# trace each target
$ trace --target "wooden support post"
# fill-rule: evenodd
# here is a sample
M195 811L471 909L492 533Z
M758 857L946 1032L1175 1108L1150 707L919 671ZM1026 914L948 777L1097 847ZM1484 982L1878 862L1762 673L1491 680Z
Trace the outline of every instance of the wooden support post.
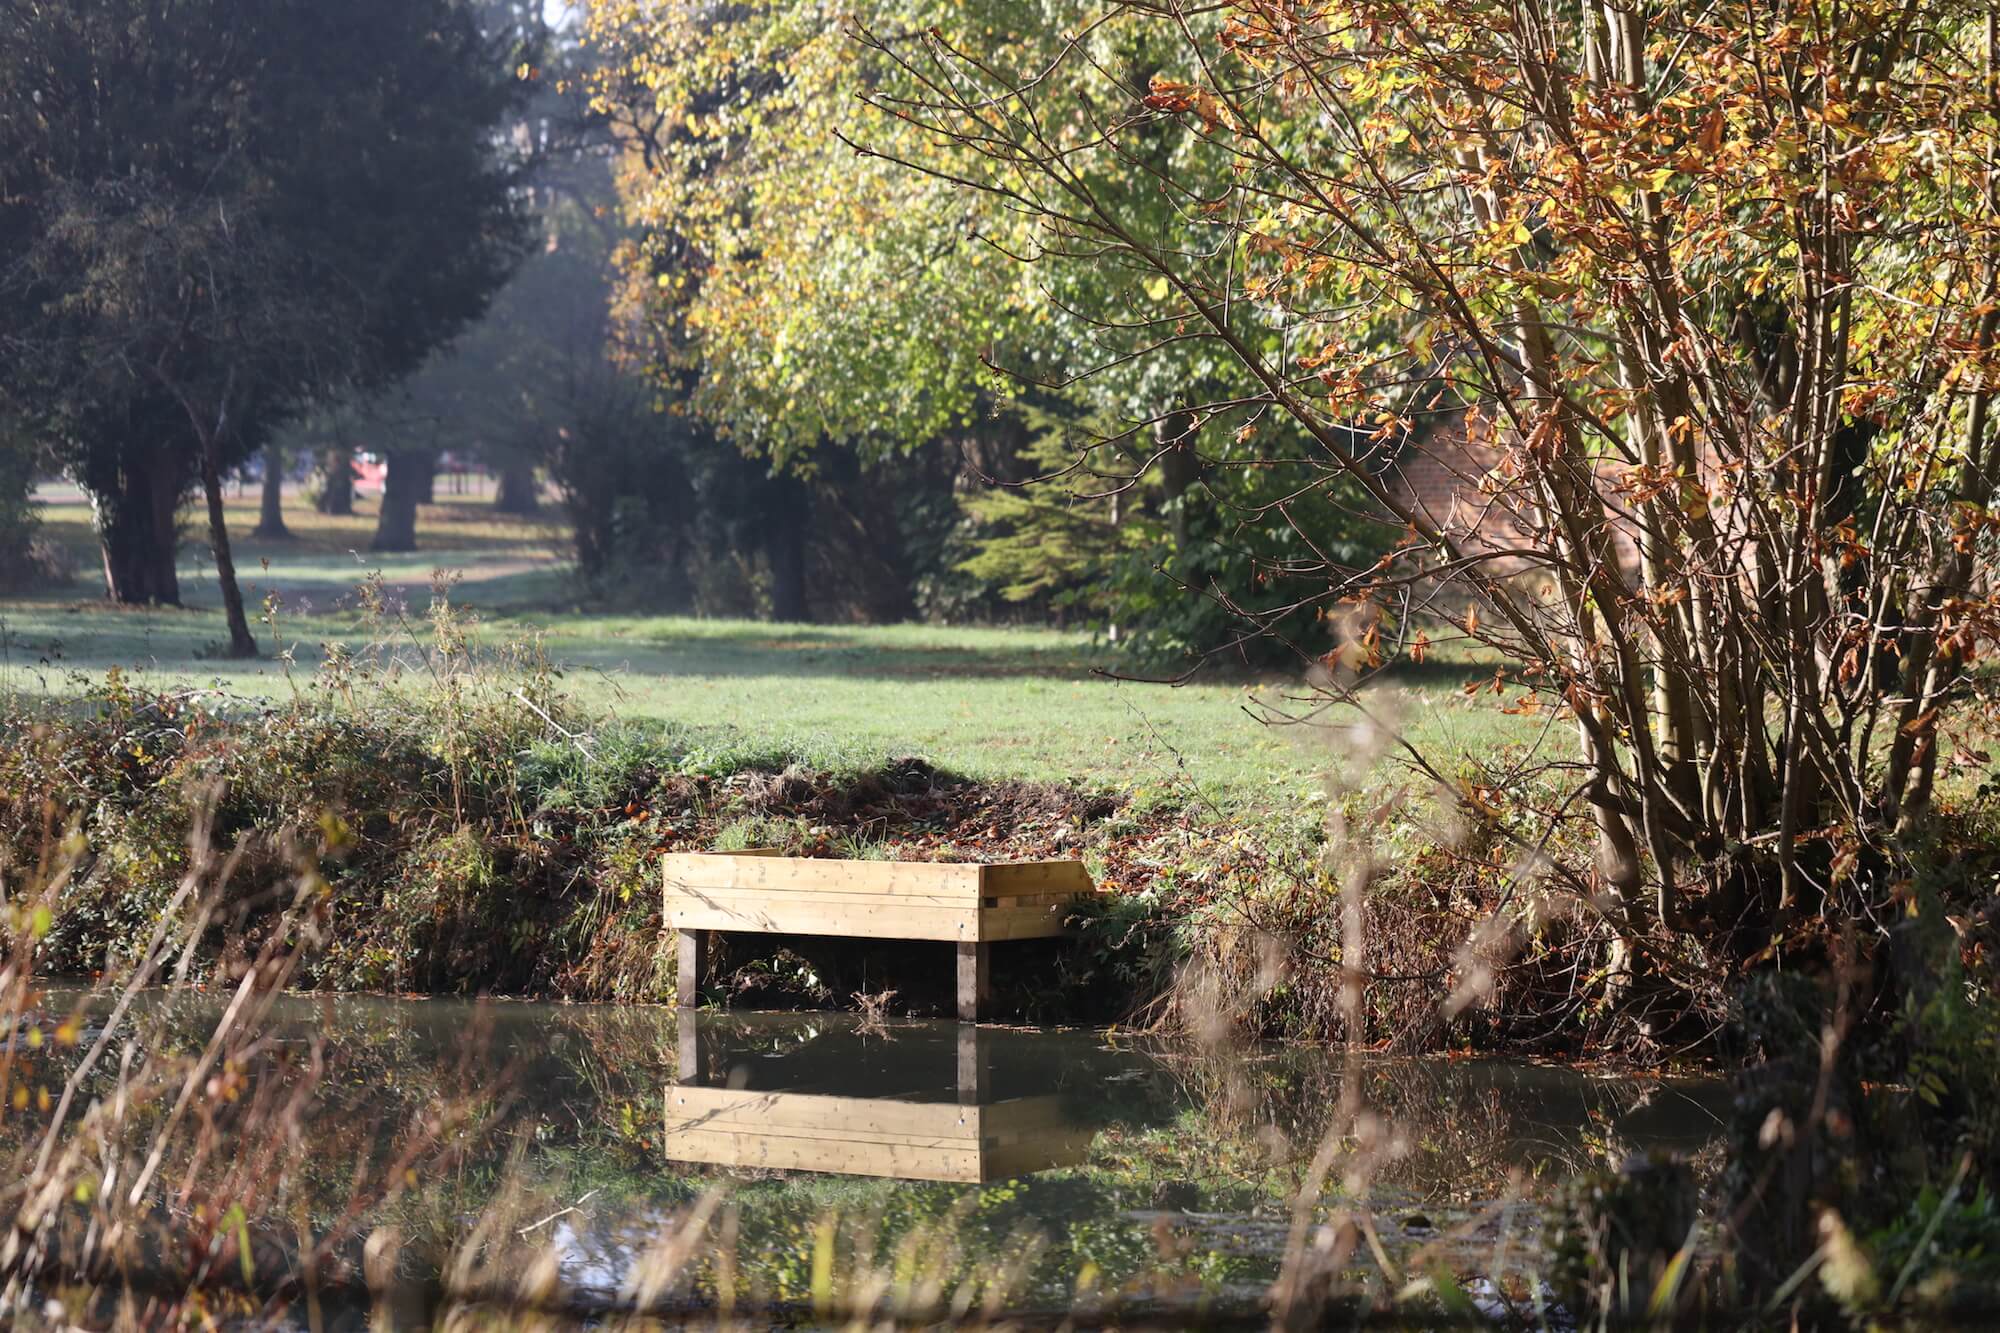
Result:
M990 1090L985 1052L984 1031L975 1024L965 1023L960 1026L957 1037L957 1094L960 1105L979 1106L987 1101Z
M679 1083L685 1086L700 1086L704 1079L707 1063L702 1045L703 1026L692 1008L679 1012L677 1023L677 1071Z
M958 1016L962 1022L977 1022L982 1016L989 997L990 985L990 944L983 942L959 941L957 945L957 996Z
M695 1008L699 1002L699 992L705 980L704 970L709 946L710 930L678 930L677 1006L683 1008Z

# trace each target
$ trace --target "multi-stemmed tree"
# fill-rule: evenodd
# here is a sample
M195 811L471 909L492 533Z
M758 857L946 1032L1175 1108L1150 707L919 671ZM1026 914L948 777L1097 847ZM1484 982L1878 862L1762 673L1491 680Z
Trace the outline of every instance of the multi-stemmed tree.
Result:
M1161 357L1163 345L1199 339L1245 371L1254 388L1196 412L1267 413L1310 439L1285 465L1364 492L1404 539L1390 558L1358 567L1321 561L1307 597L1331 611L1385 613L1387 657L1436 616L1499 655L1510 683L1575 735L1567 783L1596 826L1595 867L1554 867L1600 904L1622 948L1658 957L1678 947L1666 930L1705 916L1750 950L1798 916L1885 923L1903 890L1898 845L1929 807L1952 703L1997 622L1990 580L2000 448L1991 408L2000 317L2000 110L1992 10L1972 3L1574 5L1533 0L1256 0L1220 6L1170 0L1097 7L1046 62L1000 63L950 26L862 32L861 44L898 71L867 94L891 128L861 146L993 203L1033 233L1022 259L1129 274L1132 300L1084 311L1117 345L1108 359ZM1486 522L1460 525L1397 485L1394 465L1441 440ZM1112 53L1137 28L1175 53L1142 85ZM1467 814L1507 832L1508 783L1466 797ZM1144 171L1163 206L1142 210L1102 182ZM1189 151L1161 158L1162 125L1183 134ZM1360 702L1357 680L1323 676L1327 690ZM1276 523L1316 501L1306 482Z

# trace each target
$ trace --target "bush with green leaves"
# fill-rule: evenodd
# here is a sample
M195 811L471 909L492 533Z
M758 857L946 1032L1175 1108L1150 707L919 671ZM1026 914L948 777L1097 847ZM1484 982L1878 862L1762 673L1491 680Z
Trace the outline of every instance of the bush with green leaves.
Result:
M1209 657L1248 668L1296 668L1332 643L1323 590L1293 576L1319 559L1359 560L1383 550L1394 534L1369 518L1349 486L1300 485L1300 470L1271 462L1272 441L1250 445L1258 430L1220 415L1208 421L1175 419L1189 434L1181 445L1163 448L1154 436L1080 402L1010 403L1028 437L1011 464L1018 477L964 495L966 554L956 568L999 599L1093 627L1149 667L1186 667ZM1257 521L1280 505L1293 517L1289 525Z

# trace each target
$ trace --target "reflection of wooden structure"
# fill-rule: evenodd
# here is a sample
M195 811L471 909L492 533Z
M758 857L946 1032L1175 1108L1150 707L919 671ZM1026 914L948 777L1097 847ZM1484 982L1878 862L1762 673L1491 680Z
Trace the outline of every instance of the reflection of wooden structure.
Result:
M950 1101L862 1097L699 1085L701 1063L692 1014L682 1016L681 1082L665 1093L664 1151L668 1159L709 1164L967 1183L985 1182L1084 1161L1093 1134L1067 1116L1060 1095L1040 1095L984 1103L985 1067L978 1030L967 1025L959 1035L958 1100Z
M967 1021L980 1017L989 989L989 947L992 942L1051 937L1062 933L1065 906L1093 890L1088 871L1076 860L989 865L835 860L748 854L671 854L664 857L664 918L679 934L679 1003L696 1004L709 931L951 941L958 947L958 1015Z
M1064 1123L1059 1097L1038 1097L978 1106L677 1086L666 1095L665 1155L675 1160L725 1165L969 1183L995 1180L1082 1161L1091 1137L1087 1131Z

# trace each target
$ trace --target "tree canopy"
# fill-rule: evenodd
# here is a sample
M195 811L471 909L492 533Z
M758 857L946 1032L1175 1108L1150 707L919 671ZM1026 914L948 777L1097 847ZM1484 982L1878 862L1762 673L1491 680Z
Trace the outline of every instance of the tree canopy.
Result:
M1055 474L1067 496L969 501L961 572L1015 597L1047 597L1138 633L1126 638L1169 657L1232 638L1224 606L1239 602L1285 615L1287 546L1309 543L1355 555L1374 538L1355 517L1345 480L1272 467L1278 453L1307 448L1307 435L1276 419L1256 427L1242 411L1189 409L1243 397L1254 385L1222 347L1159 325L1169 287L1107 248L1078 254L1057 246L1019 201L959 188L950 166L928 176L907 165L939 148L922 124L890 113L908 77L898 53L924 31L944 32L970 62L1046 72L1049 95L1123 112L1140 107L1152 75L1173 50L1172 34L1129 23L1101 23L1084 4L880 4L856 10L795 2L715 8L604 0L590 7L590 30L603 55L596 96L627 148L621 193L637 238L623 256L628 308L651 321L669 373L693 379L691 406L753 453L809 468L816 449L841 444L877 461L945 439L970 440L997 413L1068 423L1039 437L1036 458L992 460L996 478ZM1205 147L1199 134L1159 118L1138 150L1088 164L1094 187L1150 227L1169 227L1181 206L1158 182ZM1247 522L1277 502L1295 502L1299 534ZM1042 575L1028 580L994 573L1023 549L1041 553ZM1116 549L1131 576L1107 580L1090 553ZM1076 521L1128 529L1077 545ZM1146 356L1126 353L1132 330L1151 328ZM1321 639L1310 616L1289 618L1306 642ZM970 148L950 158L966 171L978 166Z
M1578 738L1572 792L1599 829L1594 867L1551 866L1536 835L1514 832L1515 875L1567 874L1634 945L1695 910L1729 922L1735 947L1753 950L1812 903L1868 919L1889 910L1900 882L1898 836L1929 803L1945 711L1996 628L1996 602L1973 574L1993 545L2000 446L1991 422L2000 263L1992 182L2000 165L1992 18L1973 4L1632 6L1355 0L1329 5L1109 4L1098 21L1150 30L1175 50L1137 106L1089 39L1066 40L1053 63L989 61L950 26L863 38L897 73L867 94L884 125L873 149L1019 214L1035 237L1031 255L1143 274L1163 301L1105 360L1154 359L1165 335L1195 337L1233 358L1255 389L1218 407L1276 415L1311 436L1320 469L1362 489L1406 534L1386 560L1316 562L1321 605L1355 609L1366 651L1335 664L1376 666L1416 627L1412 599L1500 655L1515 709L1541 709ZM1392 484L1397 453L1446 438L1472 504L1502 521L1468 530ZM1149 155L1163 121L1184 128L1192 146L1153 177L1172 209L1141 208L1104 184ZM1518 771L1459 783L1412 757L1501 838ZM1355 700L1355 681L1332 670L1324 687ZM1421 428L1440 413L1463 429L1442 437ZM1101 305L1089 313L1107 328L1125 312Z
M0 337L7 354L0 394L97 497L112 595L172 601L171 514L196 471L218 472L258 444L273 425L321 394L395 379L476 314L511 267L521 240L508 170L493 131L519 88L505 59L512 34L485 34L466 7L447 0L362 0L337 6L290 0L252 6L209 0L163 6L136 0L87 0L59 5L10 0L0 7ZM164 581L138 575L165 562ZM137 542L142 559L117 549Z

